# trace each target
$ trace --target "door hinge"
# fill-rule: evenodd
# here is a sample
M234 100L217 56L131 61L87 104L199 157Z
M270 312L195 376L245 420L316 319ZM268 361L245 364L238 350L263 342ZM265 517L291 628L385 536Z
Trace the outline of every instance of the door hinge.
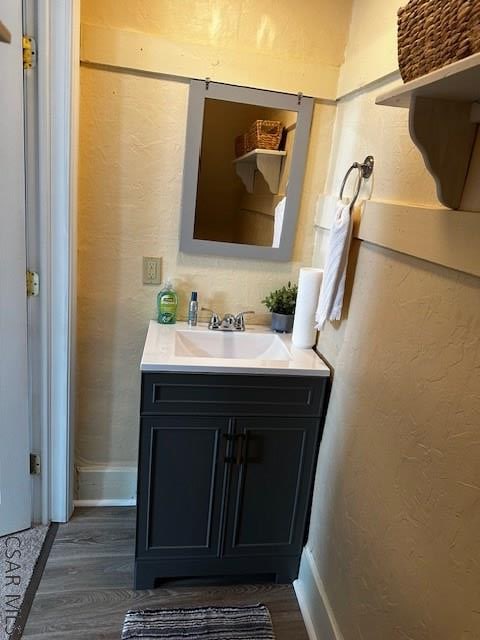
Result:
M36 49L36 43L34 38L25 34L22 39L23 53L23 66L24 70L34 68L36 65L37 50Z
M35 296L39 296L39 273L32 271L26 271L26 288L28 297Z
M41 472L41 462L40 455L31 453L30 456L30 474L33 475L39 475Z

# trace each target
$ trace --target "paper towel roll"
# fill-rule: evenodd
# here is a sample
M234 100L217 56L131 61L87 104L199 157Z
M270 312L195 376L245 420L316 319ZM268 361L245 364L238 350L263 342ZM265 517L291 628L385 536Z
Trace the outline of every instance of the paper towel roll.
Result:
M323 274L323 270L314 268L301 268L299 276L297 297L292 338L293 345L299 348L311 348L315 343L316 336L315 321L315 313L318 303Z

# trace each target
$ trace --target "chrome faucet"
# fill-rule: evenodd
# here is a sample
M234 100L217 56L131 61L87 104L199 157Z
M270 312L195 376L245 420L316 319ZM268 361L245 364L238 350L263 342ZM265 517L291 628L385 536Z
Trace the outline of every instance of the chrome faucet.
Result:
M240 331L245 331L245 320L244 316L248 314L253 314L256 312L252 311L244 311L239 313L235 316L234 329Z
M208 311L211 315L208 324L208 329L212 330L216 329L220 328L221 320L218 314L214 311L208 308L202 306L201 310L204 311Z
M225 314L222 320L219 328L225 331L233 331L235 328L235 323L236 317L232 314L229 313Z
M245 321L244 316L247 314L252 314L256 312L252 311L244 311L234 315L227 312L221 320L219 315L214 311L208 308L202 307L202 311L208 311L211 315L208 324L208 330L233 331L245 331Z

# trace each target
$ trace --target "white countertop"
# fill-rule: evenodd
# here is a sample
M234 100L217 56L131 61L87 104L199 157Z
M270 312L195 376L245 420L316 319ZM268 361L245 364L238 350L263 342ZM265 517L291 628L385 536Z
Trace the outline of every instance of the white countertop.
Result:
M179 322L173 325L162 325L151 319L149 326L140 367L141 371L150 372L170 371L174 372L262 374L300 375L330 377L330 371L328 367L313 349L299 349L292 345L291 334L273 334L268 327L248 325L245 332L230 332L210 331L204 323L192 328L186 322ZM269 359L241 357L232 358L204 357L192 355L179 355L177 331L186 339L191 338L202 339L204 336L191 334L220 334L217 339L227 343L233 339L241 350L243 336L252 336L248 340L259 334L273 335L283 343L285 356ZM213 336L205 336L209 341L216 340Z

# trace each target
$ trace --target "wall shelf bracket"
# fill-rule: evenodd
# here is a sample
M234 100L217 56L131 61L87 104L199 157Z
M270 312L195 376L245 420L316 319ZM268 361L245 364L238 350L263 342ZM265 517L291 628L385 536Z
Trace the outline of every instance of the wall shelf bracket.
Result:
M253 193L255 184L255 173L258 169L263 176L272 194L277 194L279 187L281 171L283 159L286 155L286 151L279 151L260 149L256 149L233 160L235 166L236 172L243 182L248 193Z
M461 207L472 164L472 158L477 139L477 131L480 120L480 52L394 88L377 97L377 105L409 108L409 126L411 138L422 154L426 166L436 182L438 199L448 208L457 209Z

